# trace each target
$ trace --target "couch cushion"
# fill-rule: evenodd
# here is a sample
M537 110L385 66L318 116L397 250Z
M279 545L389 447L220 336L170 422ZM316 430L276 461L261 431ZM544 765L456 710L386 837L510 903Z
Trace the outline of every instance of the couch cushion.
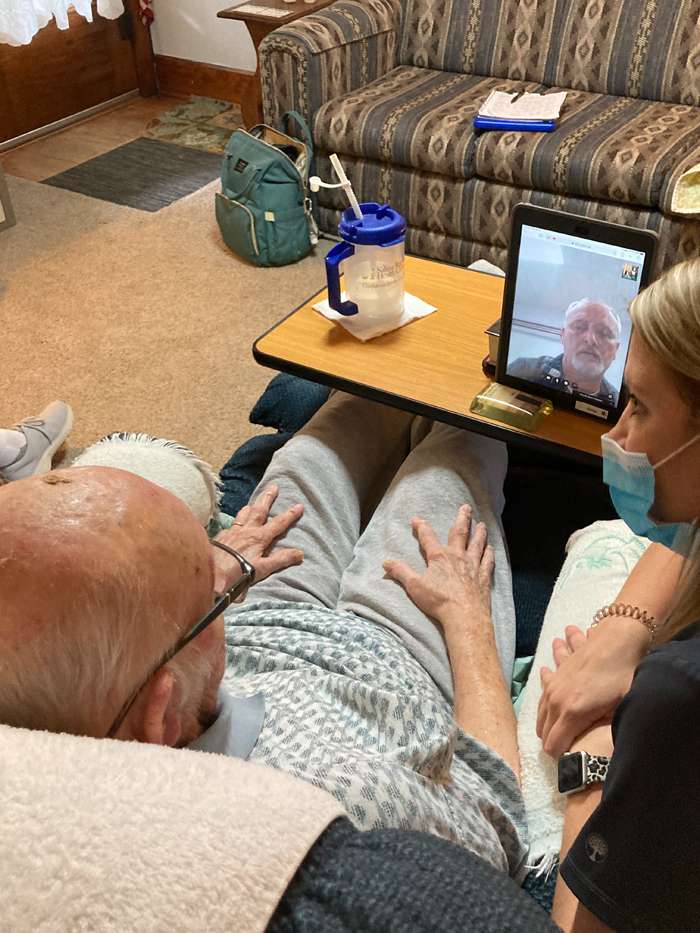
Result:
M646 99L700 105L700 0L551 0L411 0L406 0L398 59L401 64L446 71L489 75L561 85L568 88Z
M697 162L700 143L700 108L569 90L557 130L550 134L491 132L481 134L475 148L475 174L485 179L532 189L670 210L671 193L668 182L680 162Z
M517 80L544 81L551 35L556 17L558 0L490 0L406 0L403 19L402 39L399 49L399 63L445 71L497 76Z
M660 236L655 268L656 273L677 262L700 255L700 223L691 219L678 220L658 209L534 190L477 178L461 179L348 156L342 161L360 199L391 203L406 217L408 225L406 244L407 252L465 266L480 258L486 258L502 266L506 263L513 207L521 201L619 224L655 230ZM341 191L321 191L319 198L319 217L323 230L336 233L341 210L348 206ZM332 173L328 156L321 152L318 156L318 172L325 177Z
M543 81L548 84L560 84L564 87L636 98L700 105L700 0L616 0L612 2L597 0L552 0L556 7Z
M472 121L481 104L493 89L517 91L538 89L539 85L495 78L449 73L400 65L383 77L350 93L327 102L315 115L313 132L315 142L319 149L461 178L473 176L473 145L475 140Z

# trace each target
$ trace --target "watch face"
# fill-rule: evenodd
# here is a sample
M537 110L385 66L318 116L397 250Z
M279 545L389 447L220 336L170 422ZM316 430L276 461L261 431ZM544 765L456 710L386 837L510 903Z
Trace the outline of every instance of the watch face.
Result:
M582 787L583 781L583 755L579 752L564 755L559 759L558 768L558 788L560 793L569 793Z

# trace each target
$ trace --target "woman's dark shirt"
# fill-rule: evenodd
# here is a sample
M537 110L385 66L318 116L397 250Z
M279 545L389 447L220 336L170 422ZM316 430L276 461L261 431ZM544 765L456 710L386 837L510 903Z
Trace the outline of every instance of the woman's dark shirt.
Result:
M637 669L630 690L617 709L613 722L614 753L600 804L581 831L559 871L578 899L597 917L618 933L688 933L700 929L700 882L696 876L700 862L700 622L648 655Z

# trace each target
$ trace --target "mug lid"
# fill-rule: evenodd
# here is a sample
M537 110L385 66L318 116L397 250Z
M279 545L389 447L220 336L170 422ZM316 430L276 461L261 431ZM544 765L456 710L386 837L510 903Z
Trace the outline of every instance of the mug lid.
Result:
M363 214L362 219L357 219L351 207L344 211L338 228L340 236L351 243L361 245L391 245L402 240L406 229L406 221L400 213L388 205L380 205L375 202L366 202L359 205Z

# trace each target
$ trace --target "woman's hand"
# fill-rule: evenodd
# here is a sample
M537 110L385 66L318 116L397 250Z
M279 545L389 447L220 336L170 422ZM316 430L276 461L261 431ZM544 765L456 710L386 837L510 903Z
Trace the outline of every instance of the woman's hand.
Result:
M302 562L304 556L302 550L291 548L278 548L267 554L278 539L282 537L303 514L304 508L302 504L297 504L270 519L270 510L278 495L278 487L272 483L258 495L255 500L239 511L232 526L220 532L215 538L242 554L255 567L255 582L259 582L272 574ZM218 548L211 548L215 556L215 592L222 593L240 577L240 567L234 558Z
M455 522L449 531L447 545L440 543L434 530L424 519L413 518L411 524L427 566L423 573L416 572L404 562L388 559L383 566L387 577L401 584L414 604L427 615L440 623L447 632L453 618L463 628L466 611L471 616L490 622L491 600L491 586L494 564L494 551L487 543L487 528L482 522L472 526L472 506L465 505L460 508Z
M576 737L571 746L570 751L585 751L590 755L612 757L614 748L610 720L599 720L586 728L584 732Z
M539 703L536 730L546 752L556 759L570 749L573 741L599 720L610 721L619 702L629 690L635 669L648 648L649 637L645 627L626 620L608 619L585 634L575 626L568 626L565 631L566 640L558 638L552 642L556 671L543 667L540 673L543 690Z

